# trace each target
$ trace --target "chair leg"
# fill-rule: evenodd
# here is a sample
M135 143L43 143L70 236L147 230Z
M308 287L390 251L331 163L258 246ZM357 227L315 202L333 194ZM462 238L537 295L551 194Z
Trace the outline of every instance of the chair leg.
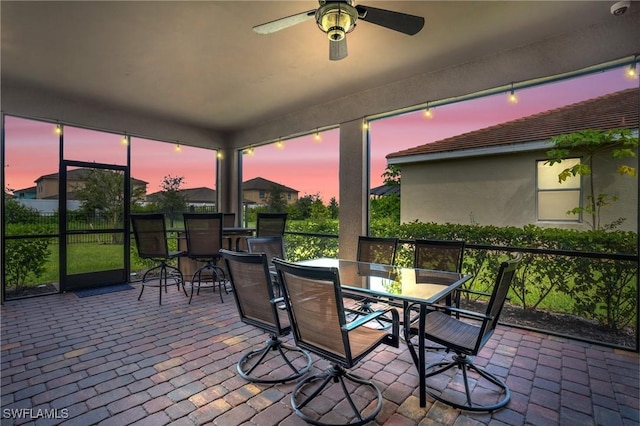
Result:
M184 279L182 274L179 268L167 264L165 268L172 271L172 273L171 278L175 280L176 282L177 288L179 292L180 288L181 283L185 296L187 296L187 293L185 288L184 287ZM167 288L168 286L168 281L167 283ZM167 277L168 279L168 275L167 273ZM165 291L166 293L166 289L165 287Z
M475 412L491 412L500 409L507 405L510 399L510 391L504 382L496 376L473 364L472 359L463 354L456 354L450 362L444 361L425 366L426 373L425 378L432 377L452 368L458 368L462 371L466 403L461 403L447 399L442 396L428 389L426 391L429 396L443 403L458 409ZM493 404L485 404L474 402L469 384L468 371L474 371L480 376L494 385L498 388L497 396L504 393L503 397Z
M237 364L237 370L241 377L249 381L256 383L283 383L297 379L307 373L312 364L312 360L309 354L304 350L284 344L277 336L271 335L262 348L253 350L243 355ZM263 362L267 354L272 351L277 351L284 360L287 365L292 371L290 375L280 378L269 378L265 376L257 376L253 375L254 370ZM299 367L295 366L292 360L286 355L285 350L292 353L296 353L303 356L306 361L305 365Z
M291 404L296 414L308 423L319 426L334 426L331 424L322 422L308 415L302 411L312 400L322 393L330 382L336 383L340 383L344 396L353 412L353 419L348 423L344 423L344 425L355 426L363 425L373 421L382 408L382 396L378 387L372 382L348 372L342 367L334 363L329 370L307 378L298 383L291 396ZM347 388L346 381L350 381L359 386L365 386L370 388L376 396L377 403L373 411L366 415L362 412L367 408L365 407L361 410L357 408L355 403L351 397L351 392ZM311 391L311 393L299 403L298 396L302 395L305 387L312 386L316 381L321 383ZM331 399L336 399L333 395Z
M163 262L160 264L147 270L143 276L141 284L141 290L137 299L140 300L142 296L144 289L146 285L157 286L154 284L147 284L147 277L152 271L159 270L158 284L157 287L159 287L159 303L161 306L162 300L162 288L164 287L167 293L168 277L167 268L171 268L176 270L179 274L179 278L177 279L178 289L180 285L183 281L182 276L179 270Z
M223 270L212 263L208 262L208 263L198 269L194 272L191 283L191 291L189 300L189 304L191 303L193 295L195 284L197 280L197 290L196 294L199 295L201 285L202 275L203 270L212 270L212 288L215 293L215 286L217 281L220 292L220 298L221 302L224 302L222 294L222 283L226 278ZM225 293L229 294L228 293L225 285ZM220 277L220 273L222 273L222 278ZM186 296L186 289L185 294Z

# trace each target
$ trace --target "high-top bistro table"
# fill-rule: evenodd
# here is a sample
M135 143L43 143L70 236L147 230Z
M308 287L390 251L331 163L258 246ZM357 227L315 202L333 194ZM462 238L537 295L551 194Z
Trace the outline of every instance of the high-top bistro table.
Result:
M229 238L229 249L233 250L237 245L237 241L241 238L252 237L255 231L255 228L234 227L223 227L223 238ZM204 265L204 263L193 260L183 256L183 257L178 258L178 266L184 277L188 277L190 278L197 269ZM171 229L170 232L176 233L178 241L178 250L187 251L185 231L182 229Z
M403 330L405 339L419 374L420 406L426 407L425 348L424 338L425 320L428 306L433 304L449 295L473 276L450 272L408 268L338 259L324 258L296 262L301 265L331 267L338 268L341 284L344 290L367 297L386 300L397 304L401 302L404 308L404 325ZM418 335L418 354L410 341L409 326L411 320L411 306L419 306Z

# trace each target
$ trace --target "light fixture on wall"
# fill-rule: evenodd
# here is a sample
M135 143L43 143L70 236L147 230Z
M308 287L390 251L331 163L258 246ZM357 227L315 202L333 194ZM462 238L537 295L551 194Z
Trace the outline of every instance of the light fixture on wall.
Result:
M253 156L254 154L254 148L252 147L250 147L245 149L241 152L245 155Z
M362 129L364 130L368 130L370 129L370 125L367 121L366 119L363 119Z
M318 129L317 129L314 135L314 141L316 142L320 142L322 139Z
M635 79L638 78L637 65L637 64L639 57L637 54L634 58L633 62L631 63L627 69L625 75L626 73L627 78L631 79Z
M511 83L511 90L508 99L510 103L514 104L518 103L518 99L515 93L514 85L515 84Z
M277 149L283 149L284 147L284 143L281 138L275 143L276 150Z
M428 119L434 118L433 117L433 113L430 107L428 102L424 111L424 117Z
M175 151L176 153L180 153L182 150L181 146L179 142L177 142L175 147Z
M223 153L221 152L223 151L218 150L216 153L216 158L219 159L223 159L224 157Z
M128 146L129 142L129 140L127 134L125 133L122 138L121 140L121 144L124 146Z
M59 123L55 125L54 132L57 135L62 135L63 130L61 125Z

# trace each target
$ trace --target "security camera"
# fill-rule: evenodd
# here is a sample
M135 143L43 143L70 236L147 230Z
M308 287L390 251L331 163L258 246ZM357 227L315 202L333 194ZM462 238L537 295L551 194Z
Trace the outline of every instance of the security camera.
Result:
M610 10L612 15L617 16L623 15L631 5L631 2L627 0L623 0L623 1L616 2L616 3L612 5Z

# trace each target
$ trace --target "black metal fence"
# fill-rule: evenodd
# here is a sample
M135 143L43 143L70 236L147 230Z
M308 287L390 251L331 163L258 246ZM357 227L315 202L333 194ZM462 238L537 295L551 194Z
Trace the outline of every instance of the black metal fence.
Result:
M634 254L612 254L466 244L464 272L474 275L472 283L473 289L486 290L491 286L500 261L516 252L524 253L523 265L512 285L511 296L511 314L503 318L503 322L511 325L617 347L639 351L639 323L638 256ZM338 235L303 232L286 232L285 239L288 259L293 261L318 257L338 257ZM53 244L57 243L57 215L43 216L40 222L24 227L8 228L6 240L14 240L46 238ZM84 221L73 221L73 229L94 229L97 233L67 235L68 243L111 243L112 234L99 234L100 229L112 227L105 217L96 216ZM403 240L400 245L397 260L399 266L412 266L413 241ZM467 300L470 304L476 300Z

